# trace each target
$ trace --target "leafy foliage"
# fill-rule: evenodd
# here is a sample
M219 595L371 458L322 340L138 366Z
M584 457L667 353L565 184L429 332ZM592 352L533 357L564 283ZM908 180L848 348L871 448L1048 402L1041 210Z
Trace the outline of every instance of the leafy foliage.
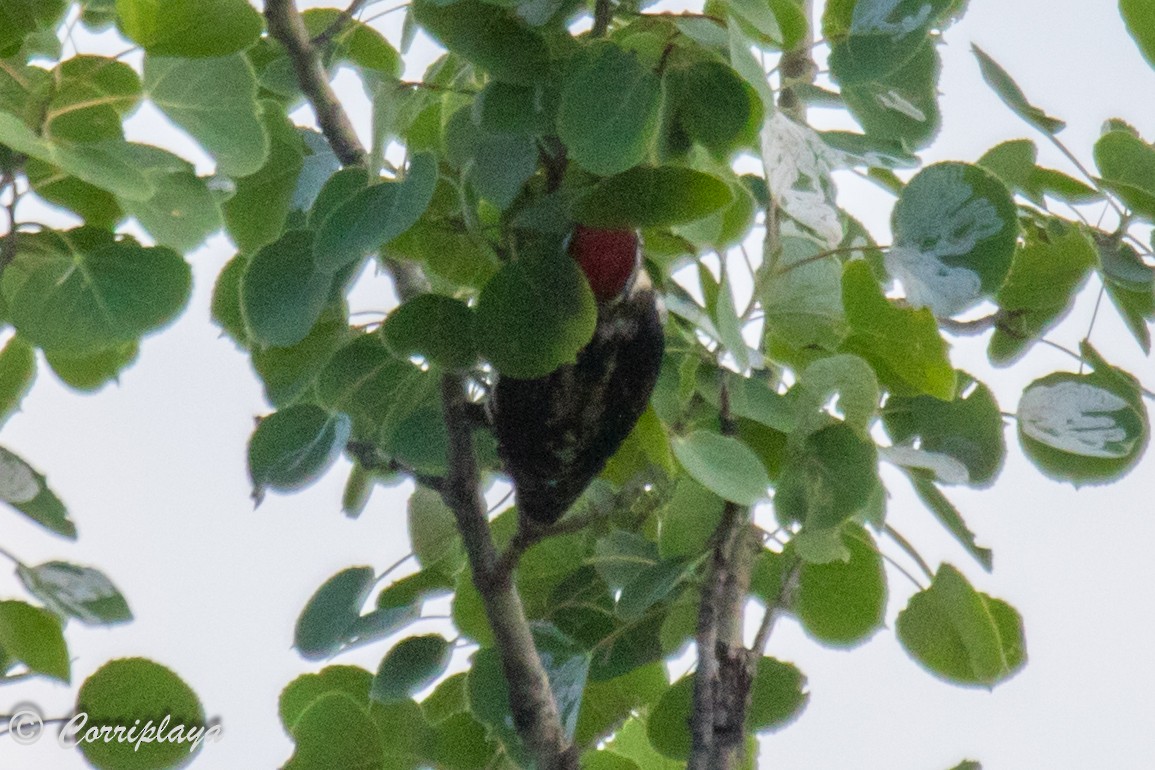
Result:
M305 603L294 630L294 648L310 662L390 639L375 672L337 664L299 677L282 692L279 715L296 747L285 768L515 768L535 761L520 702L506 689L515 658L497 613L520 614L522 651L549 681L558 728L589 769L679 768L694 751L695 673L672 680L667 673L719 600L709 586L728 549L748 555L734 627L760 603L766 629L788 614L818 643L851 648L879 632L886 616L892 542L927 574L895 624L899 644L929 673L962 686L996 687L1026 664L1023 621L1009 604L979 591L951 564L933 569L887 521L888 464L900 468L933 518L988 572L994 557L947 496L948 486L991 487L1005 464L1009 418L1024 456L1047 477L1077 485L1117 481L1138 464L1150 441L1149 388L1082 341L1079 369L1041 375L1024 388L1015 415L1005 415L990 388L951 362L952 335L990 331L986 354L999 367L1019 364L1062 322L1085 287L1100 285L1140 347L1149 354L1155 310L1155 268L1140 229L1155 221L1155 148L1121 119L1108 121L1092 152L1098 175L1040 167L1034 141L1014 138L976 161L919 165L938 131L939 35L966 7L956 0L829 0L812 31L805 2L710 0L698 15L654 14L638 4L416 0L407 10L399 50L371 24L332 8L309 9L290 25L314 51L294 50L266 3L267 26L245 0L50 2L0 7L0 187L14 219L0 241L0 425L46 368L73 390L97 391L148 351L140 343L178 318L192 294L188 255L220 231L237 247L213 288L212 318L252 362L270 405L247 445L254 499L312 485L345 457L352 463L342 509L360 516L375 485L414 480L406 520L417 570L401 578L366 565L338 570ZM650 405L618 452L554 531L533 530L510 507L489 519L466 507L456 483L502 484L504 470L486 419L497 378L540 379L575 361L606 314L567 248L576 225L640 231L643 271L667 308L665 360ZM66 620L107 626L131 620L128 602L103 571L62 561L15 563L30 598L0 600L0 681L35 675L70 681ZM77 703L95 719L126 721L161 711L204 726L201 702L175 673L147 660L111 661L81 685ZM742 648L743 740L787 726L806 708L806 678L794 665ZM0 501L53 534L77 537L70 513L29 461L0 447ZM895 193L888 247L838 205L836 179L853 169ZM1065 123L1034 104L1005 68L976 47L978 71L1013 113L1056 144ZM320 82L350 69L373 106L366 151L352 143ZM97 768L173 767L187 760L186 747L85 744L84 757ZM127 138L125 124L143 104L156 109L204 153L194 159ZM348 302L369 262L392 273L398 302L363 324ZM144 52L138 58L62 52L65 17ZM400 80L418 27L445 50L417 82ZM1123 0L1121 15L1144 56L1155 57L1149 6ZM806 123L806 103L844 110L862 131L817 132ZM71 212L69 229L22 219L24 198ZM439 633L409 631L447 596L451 616ZM322 133L294 123L302 99L312 102ZM829 74L815 79L811 47L828 47ZM466 405L454 404L445 384L465 384Z

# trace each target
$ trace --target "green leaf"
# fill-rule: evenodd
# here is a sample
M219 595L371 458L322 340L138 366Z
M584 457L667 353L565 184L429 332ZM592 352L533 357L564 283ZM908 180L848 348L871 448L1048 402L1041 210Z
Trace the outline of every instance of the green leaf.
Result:
M282 109L271 102L262 102L261 123L268 137L269 150L262 167L235 180L235 193L221 205L229 235L242 253L253 254L264 245L274 242L283 232L289 212L293 206L295 193L304 163L305 149L301 136Z
M618 174L642 162L656 137L662 97L661 81L653 71L641 63L635 53L626 51L611 43L604 42L590 45L571 67L564 82L558 116L558 134L566 146L570 158L589 171L602 175Z
M752 684L752 695L747 717L747 728L756 732L778 730L795 720L808 703L809 695L805 690L806 678L794 665L769 657L763 657L758 660Z
M264 344L288 348L304 339L319 319L329 296L333 280L332 276L317 269L313 253L314 236L311 231L291 230L276 241L261 248L248 263L241 281L241 305L246 325L255 340Z
M47 486L45 478L22 459L8 450L0 446L0 499L48 530L69 539L76 539L76 529L63 504Z
M873 441L865 438L846 424L836 424L810 434L790 451L785 462L775 496L775 508L781 522L801 522L809 531L835 528L866 507L879 486L877 462L877 450Z
M678 480L665 509L662 513L659 541L660 554L664 558L696 556L704 551L722 517L724 506L722 500L707 488L690 478L683 477Z
M18 53L27 37L39 31L50 30L58 23L68 5L64 0L9 0L0 7L0 57L8 57Z
M665 600L671 596L693 567L684 559L676 558L661 561L643 569L623 588L617 604L617 613L623 620L630 621L637 620L654 605Z
M434 0L416 0L412 7L415 21L446 48L490 74L494 79L520 85L530 85L544 78L549 70L549 48L542 35L517 20L506 9L478 0L463 0L450 4L443 4Z
M191 57L219 57L244 50L257 41L262 29L261 17L253 7L244 0L165 0L163 5L155 0L115 0L121 31L153 56Z
M610 680L589 682L583 696L577 729L574 738L577 745L588 746L607 736L635 709L655 702L669 686L664 666L659 661L639 667L628 673Z
M736 438L722 435L706 430L696 430L687 437L675 439L673 444L674 454L692 478L725 500L748 506L766 498L770 482L764 466L751 449Z
M241 282L249 261L241 254L237 254L227 262L218 275L214 285L211 303L211 319L220 329L240 347L245 348L250 344L249 333L245 322L241 305Z
M1094 159L1102 177L1102 184L1117 194L1129 208L1149 221L1155 218L1155 183L1150 176L1155 173L1155 148L1128 130L1117 129L1108 131L1097 140L1094 147Z
M54 74L56 83L51 99L42 118L45 136L55 140L90 142L111 139L123 139L122 121L139 105L142 92L140 79L135 70L127 64L100 56L80 55L62 62Z
M905 186L893 213L894 246L886 253L886 269L903 283L907 299L914 307L929 307L937 317L948 317L969 310L998 291L1010 268L1018 234L1017 209L1007 189L996 177L977 166L947 161L926 167Z
M1067 314L1079 289L1085 282L1096 262L1095 248L1080 228L1051 219L1046 229L1029 229L1024 244L1015 255L1009 275L996 297L1004 319L995 330L989 345L988 354L992 362L999 365L1010 365Z
M17 116L0 111L0 143L14 151L42 161L100 189L111 193L123 200L145 200L153 194L153 188L128 156L127 143L115 140L87 143L48 142L34 133Z
M419 485L409 499L407 508L409 535L415 555L422 568L431 568L440 564L448 558L453 557L454 562L459 564L463 556L461 541L453 511L445 504L439 493ZM456 571L451 567L441 572L448 574Z
M352 631L361 616L360 612L375 582L374 571L368 567L352 567L335 574L319 587L309 600L297 621L294 636L294 646L305 660L318 660L330 657L338 652L353 636Z
M941 113L937 99L941 61L933 41L925 41L917 52L898 69L876 80L843 86L842 95L847 107L868 135L878 139L898 143L910 152L927 146L938 132L941 122Z
M196 176L194 167L171 153L144 145L130 145L130 152L153 187L153 195L144 201L123 201L125 214L132 215L157 243L185 253L201 245L208 236L220 229L222 222L220 209L204 180Z
M262 419L250 440L248 450L249 474L254 488L253 497L259 503L267 487L279 491L291 491L311 484L326 472L343 450L351 431L351 422L346 415L333 415L314 404L298 404L276 412Z
M841 354L821 358L809 364L802 371L794 388L789 393L798 416L798 429L809 432L830 424L830 417L826 409L832 398L837 398L836 408L846 424L858 430L860 435L867 436L877 414L880 397L878 382L873 370L862 358L853 355Z
M242 54L217 58L201 59L146 57L144 65L144 85L149 97L166 116L190 134L217 162L217 173L240 177L256 173L265 163L270 151L270 141L260 118L260 109L256 100L257 84L252 68Z
M733 195L728 185L712 175L680 166L640 166L605 180L579 195L574 205L574 218L586 225L604 228L664 227L700 219L729 205Z
M634 580L642 571L658 563L658 552L653 543L642 535L614 528L606 535L599 538L595 546L595 557L593 562L598 574L610 589L618 592Z
M928 671L956 684L990 688L1012 677L1026 662L1025 644L1021 619L1017 611L1005 602L976 591L959 571L945 563L938 570L929 588L915 594L897 619L896 629L899 640L908 653Z
M185 306L191 289L191 267L174 251L161 247L145 248L129 240L112 242L89 231L45 232L23 239L15 260L4 272L0 287L8 304L11 322L28 342L50 351L88 353L130 342L169 323Z
M356 666L341 665L327 666L319 672L300 675L283 689L279 697L279 713L282 724L287 732L293 735L295 725L310 705L326 694L335 692L344 693L365 707L369 705L368 693L372 682L372 673Z
M0 427L14 413L19 410L23 398L27 393L35 379L37 368L34 348L18 336L12 336L0 351Z
M63 207L77 214L90 226L113 230L125 215L117 198L113 194L93 185L35 158L28 158L25 165L25 172L32 189L35 193L49 203Z
M668 758L676 760L686 760L690 755L692 745L689 727L692 716L692 703L694 676L688 675L673 683L662 695L660 699L649 715L647 722L647 736L652 747Z
M472 111L473 121L484 131L491 134L535 134L548 133L552 128L553 119L542 97L550 95L540 87L519 86L497 80L488 82L473 102Z
M437 294L423 294L409 300L391 313L382 327L381 333L390 349L402 359L417 355L432 364L452 369L466 369L477 359L473 314L469 307L459 300Z
M1145 0L1119 0L1119 9L1128 31L1150 66L1155 67L1155 6Z
M835 350L847 331L843 305L842 266L836 257L816 258L825 248L810 238L786 236L782 239L782 251L773 272L766 275L762 282L766 287L761 297L766 316L765 334L771 346L784 345L796 350L816 348Z
M886 607L887 590L885 572L878 546L867 530L858 525L848 524L842 531L842 539L850 555L849 560L817 564L804 562L800 568L798 589L793 608L806 631L821 642L836 646L853 646L863 642L882 626Z
M336 208L320 227L316 242L316 262L320 270L332 274L354 262L365 254L387 243L413 226L429 206L436 185L438 173L436 161L431 154L423 153L415 156L404 179L399 182L383 182L372 185L354 195Z
M1145 353L1151 353L1151 335L1148 322L1155 320L1155 269L1146 265L1132 246L1111 238L1096 237L1102 278L1108 295Z
M646 770L683 770L685 762L668 758L656 751L649 741L647 721L645 715L636 715L627 720L605 747L604 752L633 763L632 767L642 768ZM610 762L605 765L611 770L632 770L631 765L624 765L620 762Z
M162 717L169 717L169 725L184 726L184 740L177 740L168 732L169 740L148 742L116 741L82 741L77 747L92 766L101 770L152 770L175 767L189 760L207 741L214 742L222 738L221 725L207 725L203 708L195 692L171 669L141 657L111 660L95 672L82 685L77 696L76 713L87 714L86 729L101 726L131 726L140 718L142 729L146 728L145 720L152 718L158 726ZM73 741L81 736L74 733Z
M339 33L331 38L332 52L328 54L327 60L335 62L347 62L364 71L392 78L400 77L403 66L399 55L382 34L361 20L345 18ZM302 12L306 30L311 38L316 38L341 18L341 10L334 8L312 8Z
M1007 72L980 48L972 45L972 50L978 59L983 78L1009 108L1026 122L1045 134L1054 135L1060 132L1066 125L1063 121L1048 115L1041 109L1029 103L1024 93Z
M1006 454L1002 415L992 391L969 375L960 372L956 398L949 402L926 396L910 397L890 396L883 417L887 431L896 444L917 445L924 451L944 454L961 462L968 471L968 484L977 488L991 485L1000 471Z
M366 334L354 338L335 353L318 375L317 394L320 402L331 409L345 413L352 418L358 436L375 435L383 424L397 425L414 407L414 384L425 375L416 367L392 354L377 334Z
M508 209L521 193L524 185L537 172L538 160L538 149L533 137L517 134L480 135L473 147L471 162L466 176L479 196L503 210Z
M367 170L359 165L338 170L328 178L318 193L311 206L308 217L308 224L311 229L318 230L332 213L340 206L368 187L369 181Z
M476 332L480 351L502 375L525 379L545 376L560 366L575 361L579 350L591 340L596 323L596 307L591 290L577 263L559 250L540 255L524 255L516 261L505 264L482 290L476 310Z
M433 683L447 668L453 647L443 636L433 634L406 638L393 647L382 660L373 681L369 697L378 703L390 704L406 700L414 693Z
M45 358L50 367L60 380L74 389L86 392L95 392L110 382L117 381L119 373L135 362L139 355L139 344L136 340L110 348L91 353L75 354L65 352L49 351L45 352Z
M752 90L732 68L716 61L698 61L687 67L670 70L666 75L670 96L675 102L679 124L691 139L700 143L715 155L721 157L735 149L745 137L746 129L752 122L761 124L761 106ZM789 5L793 0L783 0Z
M20 601L0 601L0 647L10 657L21 662L31 671L66 683L70 682L70 662L61 621L53 612Z
M289 406L306 396L318 378L319 373L335 352L351 335L344 307L330 306L306 337L295 345L288 347L271 347L255 349L251 352L252 364L264 384L266 398L276 409Z
M365 707L344 692L328 692L312 702L294 723L293 736L296 743L293 755L283 767L287 770L326 770L330 768L385 768L385 758L378 728Z
M835 35L830 56L831 75L843 86L882 79L910 61L929 40L929 33L944 17L954 0L860 0L853 4L853 12L842 5L832 7L830 13L838 15L839 34Z
M947 354L947 346L929 309L899 308L886 299L866 262L859 260L847 263L843 271L842 284L843 302L851 333L843 343L843 348L866 359L875 370L881 382L896 393L902 395L927 394L943 400L951 400L955 397L956 376Z
M103 573L96 569L58 561L53 561L33 567L18 565L17 574L28 590L61 617L73 617L87 625L111 625L132 620L132 614L123 595Z
M1120 478L1133 468L1145 450L1149 439L1150 425L1137 383L1131 375L1109 366L1096 364L1095 371L1082 375L1058 372L1034 381L1024 391L1018 407L1019 438L1026 456L1048 476L1076 484L1109 482Z
M956 540L989 572L993 567L993 552L989 549L978 546L974 534L968 527L961 514L933 481L920 475L907 473L918 496Z

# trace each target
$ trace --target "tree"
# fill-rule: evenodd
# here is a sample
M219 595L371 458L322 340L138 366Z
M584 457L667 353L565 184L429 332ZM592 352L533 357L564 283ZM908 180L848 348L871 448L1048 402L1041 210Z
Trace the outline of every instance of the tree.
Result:
M938 129L936 33L963 12L962 2L710 3L698 13L658 14L630 4L416 2L405 9L408 41L420 26L448 50L418 82L401 80L402 56L351 9L298 11L290 1L268 0L263 20L242 0L206 3L87 2L79 9L61 0L0 10L0 160L11 220L0 260L0 317L14 330L0 359L3 402L11 412L43 364L77 390L98 389L136 359L139 340L179 315L190 293L184 253L223 227L239 249L214 290L213 315L261 375L271 407L248 444L255 499L316 481L342 452L354 460L343 507L355 516L372 485L415 479L408 524L420 570L375 592L380 576L365 566L342 570L317 590L297 620L296 647L310 661L402 633L432 596L451 593L455 632L476 648L467 674L444 675L451 641L438 633L407 637L385 653L377 672L333 665L287 686L280 715L298 747L288 767L578 767L738 767L755 733L784 726L806 705L805 679L795 666L762 655L777 618L791 612L820 643L854 646L879 629L886 600L884 558L907 557L926 573L895 627L900 644L928 671L959 684L994 687L1024 665L1023 623L1011 605L976 590L956 566L931 567L888 522L880 461L901 469L931 511L986 570L992 563L942 489L993 484L1005 457L1004 417L989 388L950 363L949 337L989 333L989 359L1010 367L1046 338L1092 275L1146 353L1155 303L1149 249L1138 236L1155 215L1154 149L1123 121L1110 121L1094 149L1095 175L1065 149L1082 180L1039 165L1030 139L998 144L974 163L918 164ZM482 493L503 471L479 409L496 377L542 375L575 356L589 339L594 302L562 246L574 223L641 230L648 272L667 300L667 357L650 407L601 477L554 529L528 527L511 508L490 517ZM1073 369L1041 377L1024 389L1013 422L1023 452L1046 476L1078 484L1111 482L1131 470L1147 446L1149 390L1098 354L1088 333ZM35 600L0 602L0 667L7 679L70 676L62 619L111 624L129 618L126 602L100 571L57 562L30 568L12 557ZM168 710L200 725L205 713L187 686L158 663L115 660L80 686L78 703L96 717L130 722L146 705L121 696L125 683L151 683ZM147 97L216 160L209 179L175 154L124 139L122 121ZM64 507L31 464L4 449L4 500L59 535L76 534ZM851 166L896 197L888 247L837 206L831 173ZM367 327L350 318L345 296L370 257L391 273L401 307ZM113 57L61 54L62 20L96 29L112 26L145 53L139 69ZM1035 107L995 60L975 49L983 76L1017 115L1058 147L1062 122ZM372 146L363 147L329 81L340 66L354 68L373 102ZM22 220L16 206L36 197L75 212L86 224L66 231ZM806 124L811 103L846 109L863 131L816 131ZM1141 50L1155 59L1144 3L1120 5ZM820 19L831 88L816 85L812 17ZM95 766L129 767L129 749L81 746ZM662 662L694 645L695 670L671 682ZM320 131L294 126L289 110L309 103ZM155 743L157 767L186 755ZM153 245L126 235L121 223L132 217ZM745 617L757 611L757 634L743 636ZM419 705L412 695L437 681Z

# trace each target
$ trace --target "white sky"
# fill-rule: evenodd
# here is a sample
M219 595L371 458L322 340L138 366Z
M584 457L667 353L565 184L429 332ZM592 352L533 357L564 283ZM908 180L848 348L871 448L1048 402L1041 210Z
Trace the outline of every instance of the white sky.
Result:
M196 288L188 311L175 326L145 341L139 363L95 397L68 392L45 368L20 413L5 426L0 441L46 473L78 524L80 539L75 545L46 534L17 514L0 510L1 544L30 565L57 558L100 567L125 591L137 620L112 630L68 627L75 685L33 682L0 689L0 714L20 700L35 700L50 716L69 713L77 685L109 658L142 655L168 665L190 683L226 730L221 742L206 746L194 767L230 770L276 767L292 752L276 718L276 695L297 674L322 667L305 663L290 648L294 621L307 598L322 581L345 566L365 564L381 570L406 552L404 490L378 490L360 521L348 521L339 512L345 462L314 487L293 496L271 495L255 513L248 498L244 451L254 416L268 411L247 360L207 320L212 281L232 250L219 236L192 256ZM965 758L979 759L987 770L1115 768L1133 770L1155 766L1154 558L1155 453L1118 485L1076 491L1043 478L1022 457L1009 426L1010 459L993 491L950 491L983 545L994 547L996 569L988 576L944 533L894 475L889 519L932 562L951 560L982 590L1012 603L1024 615L1030 661L1024 671L994 692L958 689L928 675L906 656L888 629L849 653L821 648L788 619L777 626L768 652L797 664L809 677L811 703L798 722L762 741L762 766L779 770L852 766L860 770L946 770ZM1155 79L1122 27L1113 2L972 0L966 19L947 32L941 86L945 130L924 158L972 160L1001 140L1035 136L983 85L969 47L976 42L1012 73L1033 102L1069 123L1062 137L1086 164L1103 119L1119 115L1155 139ZM980 339L956 343L952 359L993 386L1005 411L1014 411L1022 385L1051 370L1073 368L1065 355L1043 348L1009 372L991 372ZM1111 309L1104 308L1092 340L1108 358L1155 386L1155 367L1141 356ZM0 738L0 770L81 769L80 758L56 746L50 736L31 748ZM886 243L890 198L853 179L842 187L843 201ZM1089 321L1094 292L1089 292L1056 340L1074 346ZM391 304L386 281L373 280L357 290L357 305L384 309ZM914 587L892 568L889 626ZM135 121L137 139L160 141L155 116L146 110ZM336 660L375 669L385 644ZM1040 142L1040 162L1073 173L1056 151ZM353 118L362 129L369 123L359 89L352 88ZM0 576L0 598L23 596L15 577ZM395 26L380 27L396 42Z

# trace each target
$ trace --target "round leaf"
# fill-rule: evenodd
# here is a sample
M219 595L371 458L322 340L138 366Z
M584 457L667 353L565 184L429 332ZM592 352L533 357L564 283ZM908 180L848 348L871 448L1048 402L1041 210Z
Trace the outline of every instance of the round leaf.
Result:
M248 262L241 280L241 307L247 327L256 341L276 347L292 346L304 339L317 321L329 296L333 277L316 269L313 254L314 237L312 231L294 230L286 233L278 240L261 248Z
M843 531L843 540L851 557L845 562L835 561L824 564L803 563L800 570L798 593L793 608L807 632L824 643L839 646L849 646L861 643L882 625L886 606L886 590L885 573L881 556L870 534L859 525L847 525Z
M175 252L163 247L146 248L128 240L101 245L84 243L85 235L77 231L59 234L45 233L36 251L22 251L4 273L2 285L9 306L10 320L25 339L43 349L64 352L92 352L129 342L170 322L183 309L191 289L191 267Z
M807 703L809 696L805 691L806 678L794 665L769 657L763 657L758 660L752 685L752 695L747 717L747 727L754 731L777 730L796 719Z
M343 570L323 583L309 600L298 619L294 636L294 646L304 658L314 660L327 658L337 653L351 636L351 631L360 616L360 611L375 582L374 571L368 567L356 567Z
M312 703L329 693L336 692L344 693L366 707L369 705L368 694L372 681L372 673L361 668L347 665L327 666L319 672L300 675L283 689L279 698L279 713L282 724L290 734L294 733L295 724Z
M171 120L184 129L217 160L217 172L238 178L256 173L264 164L269 152L269 138L261 121L257 98L257 80L244 55L236 54L219 58L201 59L145 57L144 84L150 98Z
M370 691L370 699L380 703L389 704L407 700L411 695L432 683L446 670L452 651L452 645L440 635L424 635L404 639L391 649L381 661Z
M477 356L473 327L473 313L463 302L449 297L433 294L424 294L407 301L390 315L381 330L387 344L399 357L420 356L431 363L451 369L464 369L473 364Z
M939 569L930 587L914 595L897 620L896 630L900 642L910 655L930 672L957 684L991 688L1011 677L1024 665L1026 658L1021 617L1010 605L975 590L961 573L952 566L943 564Z
M700 219L721 209L731 203L733 194L724 181L703 172L679 166L639 166L605 180L582 194L574 203L574 215L577 220L589 226L609 229L647 227L659 228Z
M152 0L116 0L116 8L121 29L125 35L140 45L150 54L160 56L189 57L220 57L243 50L256 42L261 33L262 25L260 14L245 0L166 0L163 5Z
M919 172L904 188L893 213L894 246L886 255L886 269L903 283L908 301L916 307L929 307L937 317L948 317L968 310L998 291L1009 271L1018 233L1017 209L1008 190L996 177L979 167L962 163L949 162L932 165Z
M348 416L331 414L315 404L299 404L277 412L261 420L249 443L248 454L250 478L254 487L254 496L259 502L266 488L282 491L295 490L314 482L329 468L343 450L351 432L351 422Z
M670 759L684 760L689 757L691 749L691 737L689 726L691 717L694 676L689 675L672 684L663 694L649 716L647 724L647 735L654 749Z
M1092 374L1055 373L1035 381L1025 389L1018 408L1019 436L1024 452L1042 471L1055 478L1076 483L1101 483L1118 479L1133 467L1145 450L1149 435L1149 421L1134 380L1119 370L1097 368Z
M765 467L755 453L739 439L704 430L698 430L686 437L675 439L673 443L674 454L692 478L725 500L748 506L766 498L770 481Z
M545 376L563 364L576 360L577 352L592 339L596 323L596 306L589 285L576 262L561 253L551 256L522 258L504 265L482 290L476 312L476 330L480 351L503 375L523 379L530 379Z
M387 243L407 230L421 217L431 201L438 177L436 160L428 153L415 156L404 179L399 182L384 182L373 185L357 193L339 206L326 218L317 235L316 248L316 259L319 269L331 274L354 262L365 254Z
M153 720L157 728L163 716L169 718L164 742L85 741L77 746L89 763L101 770L163 770L183 764L203 745L203 740L218 740L221 734L219 726L205 728L205 714L197 696L179 676L165 666L143 658L111 660L90 676L78 692L76 712L86 714L85 730L101 726L132 725L140 719L140 731L147 729L147 720ZM171 730L182 726L183 741L173 739Z
M10 658L20 661L32 671L66 683L70 681L70 661L60 619L50 611L34 606L22 601L0 601L0 647Z
M570 158L588 170L601 175L617 174L639 163L644 159L657 131L661 99L661 82L653 72L639 61L636 53L625 51L611 43L599 43L588 48L568 73L563 88L558 117L558 134L566 146Z

